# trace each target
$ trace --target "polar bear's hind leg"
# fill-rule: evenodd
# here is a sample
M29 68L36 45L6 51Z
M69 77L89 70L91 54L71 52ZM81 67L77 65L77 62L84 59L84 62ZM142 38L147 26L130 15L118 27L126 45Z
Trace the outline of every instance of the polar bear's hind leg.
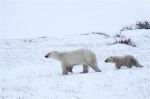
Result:
M80 73L88 73L89 67L88 65L83 65L83 72Z

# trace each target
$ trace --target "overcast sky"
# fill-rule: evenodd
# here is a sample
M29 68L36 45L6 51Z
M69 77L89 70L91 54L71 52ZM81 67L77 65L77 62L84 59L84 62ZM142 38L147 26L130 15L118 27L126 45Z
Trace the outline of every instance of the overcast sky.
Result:
M87 1L79 0L75 1L67 0L56 1L34 0L23 1L15 0L10 1L8 0L1 0L1 33L0 38L8 39L11 38L29 38L45 36L51 36L72 35L77 34L90 33L94 31L97 32L114 32L112 33L119 31L124 25L128 25L137 21L146 20L150 20L150 4L149 0L123 0L125 1L117 0L101 0L93 1L95 0Z

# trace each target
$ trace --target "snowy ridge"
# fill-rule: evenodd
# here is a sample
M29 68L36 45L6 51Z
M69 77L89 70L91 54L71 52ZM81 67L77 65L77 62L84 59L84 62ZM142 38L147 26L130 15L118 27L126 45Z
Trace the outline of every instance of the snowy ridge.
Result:
M0 50L1 54L0 61L0 98L3 99L149 99L150 95L150 61L149 57L150 53L150 30L141 29L141 30L124 31L122 34L126 38L119 38L115 37L111 34L107 39L105 36L96 34L80 35L69 36L57 37L48 37L29 39L16 39L6 40L4 39L0 41ZM64 51L73 50L79 48L86 48L90 49L94 51L97 57L99 66L102 71L101 73L96 73L90 68L89 73L83 74L79 74L82 70L82 66L75 66L73 70L74 73L70 73L66 76L62 75L61 67L59 62L51 59L47 59L44 57L49 51L54 50ZM110 64L103 62L107 57L113 55L124 55L126 54L130 54L136 57L140 63L145 67L139 68L134 67L131 69L127 69L126 67L122 67L120 70L116 70L114 64ZM124 39L127 38L132 38L130 39L138 46L134 47L128 45L120 44L108 45L116 40Z

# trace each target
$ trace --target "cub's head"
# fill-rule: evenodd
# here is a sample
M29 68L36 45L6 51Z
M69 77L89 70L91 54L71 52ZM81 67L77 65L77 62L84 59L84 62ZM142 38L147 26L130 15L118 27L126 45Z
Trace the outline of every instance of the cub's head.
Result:
M53 51L49 52L49 53L45 55L45 58L55 58L57 53L57 51Z
M114 57L112 56L110 57L109 57L104 61L107 63L114 63Z

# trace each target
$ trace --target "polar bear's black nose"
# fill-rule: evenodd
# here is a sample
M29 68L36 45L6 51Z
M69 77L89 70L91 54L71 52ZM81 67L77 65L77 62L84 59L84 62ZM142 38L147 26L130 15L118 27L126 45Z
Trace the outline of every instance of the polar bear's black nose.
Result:
M107 59L104 61L107 62Z
M45 54L45 58L48 58L47 54L46 56Z

